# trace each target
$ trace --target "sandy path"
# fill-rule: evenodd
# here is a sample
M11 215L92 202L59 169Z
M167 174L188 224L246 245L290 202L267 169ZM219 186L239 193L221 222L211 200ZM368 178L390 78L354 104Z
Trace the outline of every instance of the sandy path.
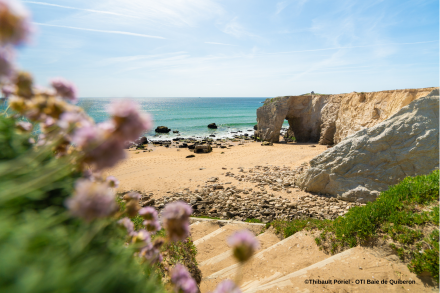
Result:
M259 143L253 142L248 142L241 146L234 146L229 149L214 148L212 153L206 154L198 154L193 158L186 158L187 155L194 154L187 149L183 149L159 147L153 148L152 152L127 151L129 158L107 173L117 177L121 184L119 190L127 190L134 189L153 193L154 198L165 196L167 191L177 192L187 188L194 189L205 184L206 180L211 177L219 177L220 182L232 182L231 178L220 175L226 172L225 167L229 171L239 167L250 168L260 165L270 165L296 167L326 150L326 146L311 144L299 144L295 143L283 144L274 144L274 146L263 146ZM254 187L251 183L236 181L232 183L241 187ZM286 194L279 194L285 198Z

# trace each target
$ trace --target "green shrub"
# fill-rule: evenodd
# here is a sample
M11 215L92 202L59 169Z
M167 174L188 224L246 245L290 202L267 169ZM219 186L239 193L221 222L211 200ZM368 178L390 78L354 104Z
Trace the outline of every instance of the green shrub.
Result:
M165 292L152 266L140 263L133 255L134 249L124 245L126 232L117 227L114 219L106 219L89 223L71 218L64 206L65 199L72 194L74 182L79 176L67 158L57 160L50 149L35 150L29 143L30 135L15 132L14 119L0 116L0 179L0 287L2 292L20 293L57 292Z

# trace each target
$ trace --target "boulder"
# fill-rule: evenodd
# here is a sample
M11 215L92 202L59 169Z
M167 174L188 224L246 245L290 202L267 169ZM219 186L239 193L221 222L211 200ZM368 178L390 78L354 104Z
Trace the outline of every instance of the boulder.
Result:
M175 133L176 133L176 134L180 132L176 130L172 132Z
M168 128L169 127L163 126L158 126L155 130L155 132L160 133L168 133L172 130Z
M217 129L218 128L216 124L214 123L212 123L208 125L208 128L213 129Z
M384 121L370 128L366 128L347 137L338 144L324 152L310 161L310 168L300 175L297 181L299 187L308 191L333 195L349 201L365 202L374 200L380 192L385 190L401 181L404 177L428 174L439 166L439 90L435 89L425 97L415 100Z

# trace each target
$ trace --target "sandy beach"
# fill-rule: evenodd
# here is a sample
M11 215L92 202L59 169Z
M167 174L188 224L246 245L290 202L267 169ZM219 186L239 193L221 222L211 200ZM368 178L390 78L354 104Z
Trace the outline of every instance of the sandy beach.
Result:
M148 193L153 193L152 198L160 198L168 193L181 191L187 188L192 190L205 184L210 177L218 177L220 182L227 183L243 188L250 188L256 185L248 182L240 182L232 178L224 176L225 172L242 168L246 169L258 166L283 166L294 168L311 159L326 150L327 146L305 143L274 144L273 146L261 146L261 143L246 140L242 146L235 142L232 147L224 149L214 148L211 153L203 154L197 154L192 158L185 157L192 154L187 148L179 149L174 147L170 148L148 146L152 151L127 150L127 159L107 173L116 177L121 182L118 191L139 190ZM273 192L275 196L292 199L306 193L298 189L291 193L283 192Z

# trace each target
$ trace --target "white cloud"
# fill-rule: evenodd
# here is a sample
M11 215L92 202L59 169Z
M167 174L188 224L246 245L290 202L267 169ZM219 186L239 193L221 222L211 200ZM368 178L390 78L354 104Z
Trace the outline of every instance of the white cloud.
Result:
M64 28L72 29L77 30L81 30L88 31L105 33L112 34L117 34L128 35L132 36L148 38L165 39L164 37L148 35L135 33L120 31L114 31L104 30L92 29L73 27L69 26L57 25L38 23L34 22L34 24L42 26L46 26Z
M237 38L241 38L246 36L251 37L256 37L256 35L252 33L251 33L247 30L239 23L238 18L239 17L235 17L229 21L223 28L222 31L227 34L229 34Z
M232 46L236 46L238 45L229 44L214 42L204 42L207 44L219 45Z
M80 8L67 6L49 3L44 2L30 1L23 1L21 2L26 3L40 5L49 6L67 9L77 10L90 12L104 14L114 15L119 16L130 17L139 18L139 17L131 15L127 15L115 12L106 11L89 9Z
M106 0L104 1L98 1L97 6L101 9L108 9L109 11L132 15L140 18L142 23L149 23L164 26L195 26L201 21L206 20L223 13L223 8L212 0L169 0L165 1L149 0L132 0L128 1L124 0Z

